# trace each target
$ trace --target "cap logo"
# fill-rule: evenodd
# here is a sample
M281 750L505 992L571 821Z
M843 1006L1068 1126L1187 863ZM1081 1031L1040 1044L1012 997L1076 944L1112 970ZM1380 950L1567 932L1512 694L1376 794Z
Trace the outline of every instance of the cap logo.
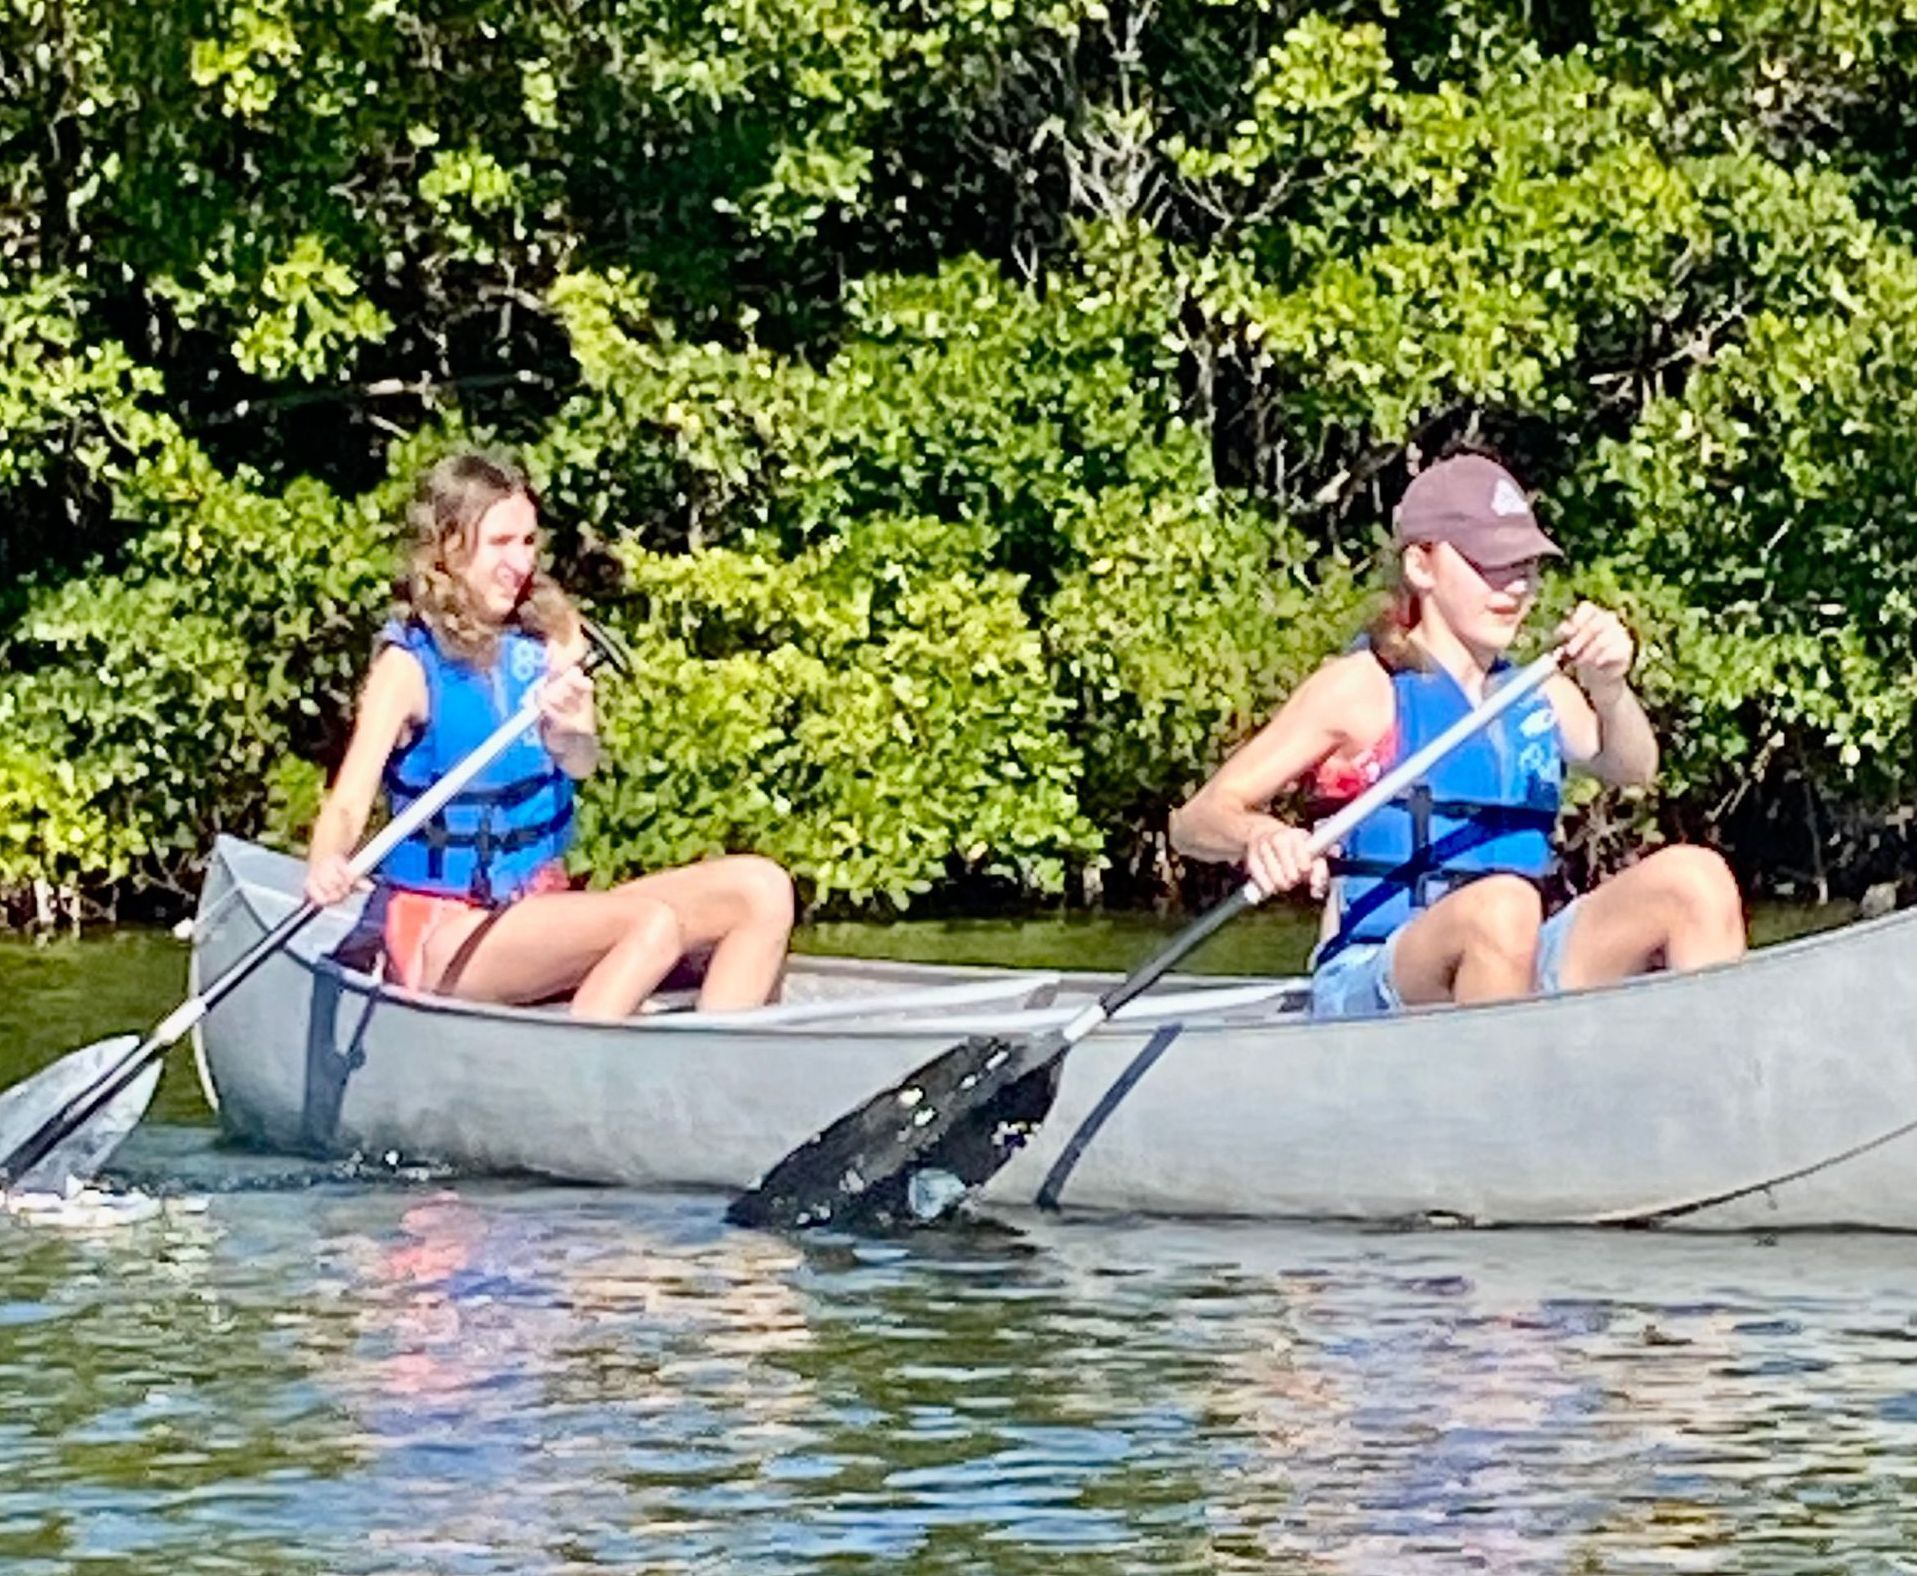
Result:
M1499 516L1527 515L1530 511L1523 494L1509 477L1500 477L1494 488L1491 501L1492 512Z

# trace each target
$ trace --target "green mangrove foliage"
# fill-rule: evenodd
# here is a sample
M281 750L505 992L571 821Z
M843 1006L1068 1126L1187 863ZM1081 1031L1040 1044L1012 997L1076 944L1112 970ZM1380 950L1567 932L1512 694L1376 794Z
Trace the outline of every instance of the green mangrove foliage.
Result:
M1535 487L1572 560L1547 600L1595 594L1626 608L1644 640L1643 684L1670 746L1656 790L1585 799L1576 824L1592 862L1674 830L1719 839L1763 883L1860 883L1908 868L1917 700L1917 205L1917 3L1808 8L1767 0L1292 4L1282 0L751 0L320 4L318 0L6 0L0 26L0 897L15 917L71 916L147 888L186 889L216 828L298 843L342 734L395 568L410 477L451 443L510 445L538 475L562 572L638 652L640 676L606 692L609 765L590 790L581 861L603 877L733 847L782 858L816 903L897 907L951 893L1160 895L1179 878L1162 845L1163 813L1360 622L1389 505L1413 468L1457 443L1495 446Z

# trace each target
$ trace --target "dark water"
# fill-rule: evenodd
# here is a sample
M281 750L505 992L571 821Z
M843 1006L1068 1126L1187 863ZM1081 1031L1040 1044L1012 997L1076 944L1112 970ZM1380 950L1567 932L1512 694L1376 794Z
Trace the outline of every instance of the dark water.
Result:
M1445 1233L1017 1216L1002 1227L888 1243L790 1242L725 1228L719 1199L461 1181L340 1182L295 1162L220 1152L180 1086L173 1115L136 1134L125 1163L136 1180L208 1191L209 1210L86 1238L0 1221L0 1564L4 1572L1133 1571L1911 1572L1917 1562L1917 1250L1894 1236L1693 1239L1659 1234ZM151 1022L179 990L180 949L160 938L123 937L44 951L0 947L0 1007L9 1077L81 1040Z

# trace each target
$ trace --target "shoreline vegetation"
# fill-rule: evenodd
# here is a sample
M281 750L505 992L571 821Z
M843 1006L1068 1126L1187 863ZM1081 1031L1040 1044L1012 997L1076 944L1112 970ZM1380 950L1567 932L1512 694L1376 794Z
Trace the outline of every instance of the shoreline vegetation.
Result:
M1164 847L1164 814L1363 620L1389 506L1414 468L1457 444L1491 446L1527 481L1568 557L1538 620L1583 594L1623 610L1642 641L1639 681L1666 746L1657 787L1574 800L1569 847L1584 874L1673 835L1721 846L1754 898L1908 902L1917 853L1917 22L1903 5L1627 0L1561 9L1493 0L1275 7L1266 0L714 1L554 11L518 0L456 14L404 0L348 10L307 0L187 8L73 0L0 18L0 915L27 929L182 912L216 830L300 845L385 611L411 477L455 443L507 446L538 478L560 574L638 654L639 675L604 692L607 763L588 791L579 863L607 880L730 848L779 858L818 919L1147 908L1203 902L1228 876L1179 866Z

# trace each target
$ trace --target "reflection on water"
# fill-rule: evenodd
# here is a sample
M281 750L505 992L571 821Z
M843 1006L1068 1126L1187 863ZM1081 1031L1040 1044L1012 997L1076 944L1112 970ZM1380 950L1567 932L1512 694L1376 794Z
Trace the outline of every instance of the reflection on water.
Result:
M84 1241L0 1228L0 1563L7 1569L346 1571L786 1570L810 1567L1001 1571L1899 1571L1917 1532L1917 1266L1899 1238L1692 1239L1653 1235L1369 1233L1332 1228L1016 1218L1005 1228L887 1243L789 1242L725 1228L717 1199L438 1182L406 1187L329 1183L303 1190L219 1192L208 1215Z

